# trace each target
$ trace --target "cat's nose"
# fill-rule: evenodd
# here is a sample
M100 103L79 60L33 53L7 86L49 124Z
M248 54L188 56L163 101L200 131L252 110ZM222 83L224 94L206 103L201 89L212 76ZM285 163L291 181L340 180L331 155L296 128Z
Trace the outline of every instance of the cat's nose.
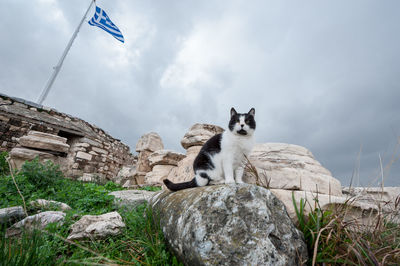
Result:
M244 124L241 124L242 129L244 126Z

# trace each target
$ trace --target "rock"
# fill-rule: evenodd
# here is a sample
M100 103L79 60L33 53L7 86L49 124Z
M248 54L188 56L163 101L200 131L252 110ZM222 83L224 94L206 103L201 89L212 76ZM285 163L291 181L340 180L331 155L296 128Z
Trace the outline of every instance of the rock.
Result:
M6 237L9 237L21 234L23 229L28 230L39 229L43 229L51 223L56 223L60 225L64 223L65 216L66 214L62 212L58 211L46 211L35 215L29 216L22 220L16 223L6 230Z
M346 207L348 210L346 216L347 221L357 222L361 226L368 226L375 225L376 221L375 219L378 213L379 209L377 205L361 202L354 199L350 199L347 197L342 197L320 194L304 191L294 191L279 189L271 189L271 191L278 199L282 201L285 206L287 211L293 222L297 223L298 220L293 202L293 195L297 206L299 208L301 199L307 202L304 207L305 214L306 216L317 207L323 210L331 210Z
M217 185L191 189L187 189L172 193L166 191L155 195L150 201L153 211L159 214L161 227L169 246L179 259L186 265L299 265L307 259L307 248L304 242L302 233L296 229L286 212L284 205L268 190L258 186L245 184Z
M37 132L31 133L31 132L27 135L20 138L19 139L19 144L24 147L33 148L58 152L67 153L70 146L66 143L66 138L63 138L55 135L43 133L41 132Z
M87 182L102 184L106 182L106 179L102 176L100 174L84 173L83 174L83 175L77 179L78 181Z
M346 187L342 189L343 193L357 198L360 201L371 203L375 203L379 202L387 204L388 203L394 204L397 197L400 197L400 187L384 187L382 190L382 187L366 187L368 188L360 187Z
M136 179L130 179L126 181L122 186L124 188L129 188L133 187L137 185Z
M343 188L343 193L349 197L354 197L358 203L359 202L373 205L382 211L386 221L398 224L400 224L400 210L399 206L400 202L400 187L369 187L365 188L361 187L354 187L348 188Z
M91 161L93 156L93 155L82 151L78 151L76 155L76 158L84 160Z
M51 139L55 141L60 142L66 144L67 142L67 138L61 137L57 135L46 133L38 131L30 130L27 135L30 136L35 136L35 137Z
M25 217L25 214L22 206L17 206L15 207L4 208L0 209L0 224L10 223L21 220L22 219Z
M152 171L146 174L144 183L145 182L147 184L163 184L162 180L166 179L172 170L172 169L176 168L176 166L170 165L155 165L152 170Z
M300 146L290 144L278 143L264 143L262 144L256 144L249 157L250 162L256 167L261 180L261 185L271 188L317 192L321 194L326 194L338 196L342 196L340 181L334 178L329 171L325 168L313 157L312 153L305 148ZM247 170L243 179L247 183L256 183L254 176Z
M185 155L181 153L176 152L169 150L158 150L149 155L148 159L149 161L149 165L150 167L154 167L156 165L168 165L177 166L178 162L185 158Z
M118 173L116 178L115 176L114 182L121 185L126 183L125 182L129 179L131 179L135 176L136 172L136 165L132 165L128 166L123 166L119 172Z
M118 235L125 226L123 222L121 217L118 212L111 212L105 214L96 216L94 215L85 215L78 221L71 226L72 233L66 238L69 240L93 239L104 238L111 235Z
M10 152L11 163L14 169L21 169L22 165L26 162L24 161L30 161L38 157L41 162L46 162L44 161L50 160L54 162L55 163L57 163L57 157L52 154L45 152L35 150L26 148L15 147L17 148L13 148Z
M71 210L71 207L68 205L64 203L51 200L39 199L38 200L32 201L29 203L33 206L37 208L57 208L63 211L66 211Z
M209 124L202 124L196 123L198 124L193 125L185 135L181 141L181 145L186 149L193 146L201 146L209 139L213 136L217 134L221 133L225 130L224 129L218 126Z
M161 138L158 134L154 132L150 132L142 136L138 141L136 145L136 152L149 151L153 152L164 148Z
M120 191L115 191L108 194L111 195L115 197L114 203L118 206L121 207L125 206L128 207L132 208L144 203L147 203L148 201L156 192L141 190L124 190Z
M167 178L171 181L175 183L183 182L188 181L194 178L193 162L202 147L200 146L193 146L188 148L187 153L185 158L178 162L178 163L177 167L173 168Z
M137 169L138 172L142 172L146 173L151 171L153 169L150 167L150 163L148 159L148 158L152 153L151 151L143 150L145 151L141 151L138 156Z

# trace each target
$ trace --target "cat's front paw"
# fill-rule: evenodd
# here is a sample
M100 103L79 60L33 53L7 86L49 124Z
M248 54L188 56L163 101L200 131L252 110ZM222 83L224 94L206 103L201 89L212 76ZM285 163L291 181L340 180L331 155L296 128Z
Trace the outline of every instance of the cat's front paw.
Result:
M225 184L235 184L235 181L232 179L226 179L225 182Z
M242 184L245 183L241 180L237 180L236 183L238 184Z

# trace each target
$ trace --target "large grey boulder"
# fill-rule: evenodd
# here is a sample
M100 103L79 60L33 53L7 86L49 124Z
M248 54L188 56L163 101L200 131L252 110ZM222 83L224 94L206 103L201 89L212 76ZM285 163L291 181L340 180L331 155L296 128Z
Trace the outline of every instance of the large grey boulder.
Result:
M187 265L299 265L307 259L307 248L304 242L302 233L296 229L289 217L283 204L268 190L258 186L246 184L234 184L230 185L219 185L183 190L173 193L165 191L154 196L150 202L154 212L159 216L162 229L170 247L177 256Z
M66 214L62 212L58 211L46 211L35 215L29 216L22 220L16 223L6 230L6 237L10 237L12 236L19 235L24 229L29 231L35 229L43 229L51 223L56 223L60 225L64 223L65 216Z
M25 216L25 215L23 207L19 206L15 206L15 207L4 208L0 209L0 224L1 224L18 221L24 218Z
M112 212L101 215L85 215L78 221L71 226L71 232L67 239L70 240L93 239L102 239L108 236L117 235L121 232L121 230L125 225L121 217L118 212Z

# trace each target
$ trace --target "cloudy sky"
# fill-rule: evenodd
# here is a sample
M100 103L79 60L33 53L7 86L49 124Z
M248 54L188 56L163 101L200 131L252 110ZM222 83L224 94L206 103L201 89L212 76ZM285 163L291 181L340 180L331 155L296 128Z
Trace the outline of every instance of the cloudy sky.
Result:
M134 149L137 140L144 133L154 131L160 134L166 148L184 152L179 142L190 126L198 122L227 126L230 108L234 107L241 112L246 112L252 107L256 108L257 142L283 142L304 146L346 186L353 174L362 186L375 185L380 176L379 155L383 161L385 185L400 186L400 154L397 148L400 135L400 1L346 1L236 1L130 0L98 0L97 5L103 8L125 36L125 45L100 29L90 26L85 22L44 105L81 118L102 128ZM0 93L36 101L71 36L89 5L90 0L0 0ZM87 19L95 12L92 8Z

